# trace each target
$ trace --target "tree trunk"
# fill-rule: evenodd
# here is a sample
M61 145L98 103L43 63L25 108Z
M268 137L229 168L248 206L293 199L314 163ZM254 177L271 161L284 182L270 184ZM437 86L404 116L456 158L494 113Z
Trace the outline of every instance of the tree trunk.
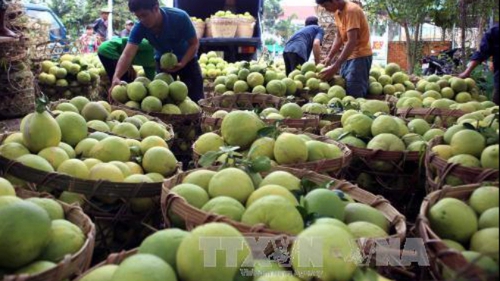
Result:
M442 30L442 36L441 40L442 42L446 41L446 34L447 28L443 27Z
M484 30L486 26L488 19L484 17L480 17L479 22L478 29L478 33L476 39L475 47L478 49L479 49L482 38L484 34Z
M412 40L409 28L407 23L404 23L403 25L406 36L406 42L407 60L408 68L407 70L409 75L412 75L413 73L413 69L412 54L411 56L412 50L412 46L411 42Z
M460 18L461 36L462 56L462 65L466 65L468 61L466 47L466 41L467 15L467 1L465 0L461 0L459 6L460 4Z

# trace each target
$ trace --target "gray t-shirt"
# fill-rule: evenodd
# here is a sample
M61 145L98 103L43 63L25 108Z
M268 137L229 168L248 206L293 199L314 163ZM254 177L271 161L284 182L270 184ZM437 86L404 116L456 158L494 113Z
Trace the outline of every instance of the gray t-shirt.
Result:
M312 26L307 26L303 28L293 35L290 39L286 44L284 51L286 53L295 53L297 54L307 62L312 51L314 40L318 38L321 42L323 41L324 33L323 29L321 27L314 25L310 25Z

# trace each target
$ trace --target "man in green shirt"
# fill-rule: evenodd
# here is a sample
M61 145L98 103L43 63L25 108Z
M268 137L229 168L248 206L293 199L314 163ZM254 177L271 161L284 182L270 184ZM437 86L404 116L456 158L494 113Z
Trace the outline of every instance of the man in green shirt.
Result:
M98 55L106 71L111 82L113 78L116 70L118 61L128 42L128 38L124 37L125 38L116 38L105 42L101 44L98 50ZM142 66L144 69L146 77L153 81L156 73L156 62L154 56L154 49L147 40L143 40L138 46L139 48L137 54L134 58L132 65ZM128 71L121 79L122 81L131 82L136 78L136 74L132 66Z

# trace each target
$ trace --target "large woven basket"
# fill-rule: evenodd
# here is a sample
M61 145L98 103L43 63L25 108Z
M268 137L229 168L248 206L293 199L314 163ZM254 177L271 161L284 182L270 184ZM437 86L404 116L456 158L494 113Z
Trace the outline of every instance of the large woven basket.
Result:
M212 17L210 22L211 26L212 34L214 38L233 38L237 35L236 34L238 27L238 23L237 19L232 19L222 18Z
M213 38L212 26L211 19L209 18L207 19L206 19L205 23L206 27L205 32L205 37L209 38Z
M253 37L256 23L257 22L253 19L238 18L237 27L236 37L239 38L248 38Z
M397 109L396 115L404 119L408 119L416 117L424 119L432 122L435 117L440 117L442 121L442 126L446 127L450 127L454 125L457 118L460 118L467 113L459 110L454 110L434 108L408 108L406 109Z
M193 24L195 28L198 39L200 39L204 37L205 33L206 26L205 22L200 22L196 21L198 22L193 22Z
M218 96L211 98L200 100L199 104L205 113L212 114L219 110L224 110L228 112L236 110L256 110L254 109L262 110L268 107L281 108L281 106L288 102L286 99L266 94L258 94L242 93L240 94L231 95L223 96Z
M185 177L197 170L193 170L168 179L164 182L162 194L162 211L166 225L169 226L170 222L168 214L172 212L181 217L186 223L186 229L192 229L198 226L213 222L221 222L229 224L233 226L243 233L248 234L252 233L257 235L268 236L286 235L286 233L271 230L262 225L252 226L231 220L226 217L205 212L190 205L181 197L169 191L177 185L182 183ZM290 173L301 179L307 179L317 184L335 181L331 189L340 190L349 195L356 201L365 204L369 205L381 211L390 222L392 231L392 238L405 239L407 230L405 218L394 208L390 204L387 200L380 196L376 196L357 187L348 182L334 179L328 176L322 175L311 171L280 167L276 167L270 171L285 171Z
M168 132L171 138L165 139L166 142L171 143L175 137L175 133L172 125L164 123L163 121L156 117L151 116L143 112L131 109L131 108L121 106L113 105L112 103L111 108L112 111L118 110L122 110L126 113L128 117L139 115L145 116L148 120L153 121L165 127ZM71 101L67 100L63 100L65 99L50 103L50 107L53 111L59 104L63 103L67 103ZM96 131L94 130L89 128L90 133ZM109 132L106 134L110 135L114 135L113 133ZM142 139L136 139L140 141Z
M498 280L498 276L488 276L479 268L473 264L469 263L461 253L448 247L441 239L431 228L427 215L431 208L443 198L453 198L461 200L468 200L473 192L482 185L480 184L474 184L457 187L446 187L439 191L434 192L428 195L423 202L421 207L419 219L416 228L419 236L423 239L427 249L428 254L431 259L430 263L432 272L434 275L435 280L443 280L442 271L445 266L458 273L457 279L462 278L461 280ZM493 184L498 186L498 183Z
M78 85L60 86L56 86L39 84L40 89L45 95L49 97L51 101L56 101L62 99L70 99L77 96L84 96L92 100L99 100L99 91L98 87L99 81L96 80L87 85Z
M65 214L66 219L81 229L86 238L85 242L81 249L75 254L71 256L66 256L63 261L59 262L56 267L42 273L35 275L18 275L4 276L3 281L59 281L79 275L86 271L89 267L91 263L94 247L96 229L93 223L87 215L83 213L82 209L80 207L59 202L62 206ZM16 189L17 196L24 199L35 197L50 197L50 195L31 192L23 189Z
M446 179L448 176L452 176L461 180L465 184L473 184L488 181L499 181L499 170L492 169L472 168L462 166L458 164L449 163L432 151L433 147L444 143L443 137L439 137L431 141L426 154L425 163L427 178L427 192L430 193L442 189L446 184Z
M308 115L301 119L292 119L288 118L283 120L263 120L266 124L270 125L274 125L278 123L282 127L286 128L290 128L298 130L302 132L317 133L319 126L319 120L318 116ZM204 114L201 119L201 123L202 131L206 132L210 132L215 131L220 129L222 124L223 118L216 118L206 114Z

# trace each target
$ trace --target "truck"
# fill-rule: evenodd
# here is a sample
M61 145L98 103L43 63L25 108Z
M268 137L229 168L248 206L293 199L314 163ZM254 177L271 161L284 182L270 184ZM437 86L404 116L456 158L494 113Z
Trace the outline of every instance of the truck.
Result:
M26 15L31 18L38 19L47 22L51 23L50 33L46 37L52 42L59 41L57 42L63 41L67 39L67 31L64 25L59 17L48 7L43 5L26 3L24 4L26 11Z
M249 38L204 38L200 39L200 44L199 53L206 53L210 51L222 52L225 60L229 62L248 61L256 59L258 50L262 45L262 38L261 40L262 30L261 20L263 13L263 0L235 0L234 12L240 14L248 12L256 19L256 25L253 37ZM192 17L204 19L209 18L217 12L225 10L226 0L206 0L202 1L184 0L174 0L174 7L186 11Z

